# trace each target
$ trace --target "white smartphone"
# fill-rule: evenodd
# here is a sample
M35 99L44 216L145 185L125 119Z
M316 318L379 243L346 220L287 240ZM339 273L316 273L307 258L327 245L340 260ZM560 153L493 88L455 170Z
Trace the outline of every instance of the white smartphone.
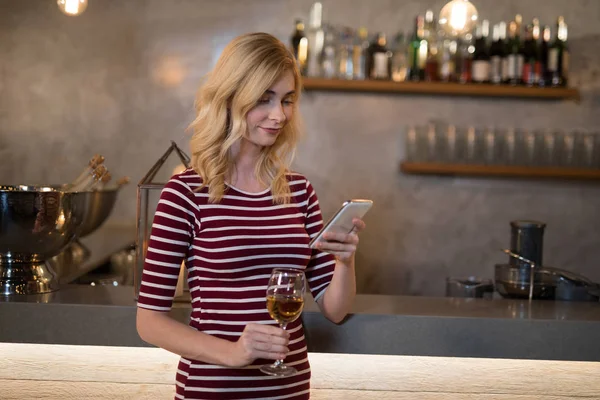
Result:
M366 199L350 199L352 200L345 201L333 217L328 221L317 235L309 242L309 247L314 249L315 243L322 239L323 235L328 232L335 232L350 233L354 228L352 220L355 218L362 218L373 205L373 201Z

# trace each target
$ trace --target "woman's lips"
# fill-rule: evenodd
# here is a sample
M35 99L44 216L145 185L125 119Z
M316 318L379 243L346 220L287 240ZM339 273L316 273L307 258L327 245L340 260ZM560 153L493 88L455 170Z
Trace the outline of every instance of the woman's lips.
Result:
M260 128L269 133L274 135L279 133L281 129L282 128L270 128L262 127Z

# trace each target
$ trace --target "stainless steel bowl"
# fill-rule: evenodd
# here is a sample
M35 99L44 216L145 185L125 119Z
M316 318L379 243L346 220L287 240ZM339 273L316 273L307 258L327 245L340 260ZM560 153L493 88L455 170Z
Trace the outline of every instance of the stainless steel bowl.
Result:
M58 282L54 272L44 261L62 251L78 234L88 214L88 209L90 192L73 193L63 192L59 186L0 186L0 295L45 293L57 289Z
M59 276L59 278L83 263L90 258L91 253L78 239L88 236L99 228L108 218L114 207L117 198L118 188L113 189L87 192L86 199L86 214L82 224L79 228L75 240L69 244L58 254L49 259L48 262Z
M89 192L86 198L87 202L86 207L88 211L84 221L78 233L77 237L82 239L96 230L106 221L113 209L117 198L118 189L114 189L104 190Z

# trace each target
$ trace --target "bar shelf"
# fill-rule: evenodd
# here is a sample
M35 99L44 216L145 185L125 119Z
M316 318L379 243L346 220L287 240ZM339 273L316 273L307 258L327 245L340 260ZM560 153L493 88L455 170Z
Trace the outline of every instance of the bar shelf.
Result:
M483 84L467 84L436 82L402 82L367 80L351 80L316 78L307 78L302 79L305 91L331 91L385 93L412 94L439 95L484 97L501 98L525 98L543 100L579 100L579 91L574 88L546 88L519 86Z
M486 165L450 164L440 163L411 162L400 162L400 171L407 174L430 175L460 176L501 177L532 178L566 179L581 180L600 180L600 169L563 167L543 167Z

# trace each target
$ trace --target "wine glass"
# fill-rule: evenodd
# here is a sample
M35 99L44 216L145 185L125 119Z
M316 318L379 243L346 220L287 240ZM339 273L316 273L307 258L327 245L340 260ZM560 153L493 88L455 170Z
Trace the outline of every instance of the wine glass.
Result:
M287 268L276 268L272 272L268 285L266 293L267 309L271 317L278 322L282 329L286 329L288 323L295 321L300 315L303 309L304 300L304 296L306 289L306 279L303 271L299 269ZM261 366L260 370L264 373L275 376L290 376L297 372L295 368L285 365L283 360L277 360L273 364Z

